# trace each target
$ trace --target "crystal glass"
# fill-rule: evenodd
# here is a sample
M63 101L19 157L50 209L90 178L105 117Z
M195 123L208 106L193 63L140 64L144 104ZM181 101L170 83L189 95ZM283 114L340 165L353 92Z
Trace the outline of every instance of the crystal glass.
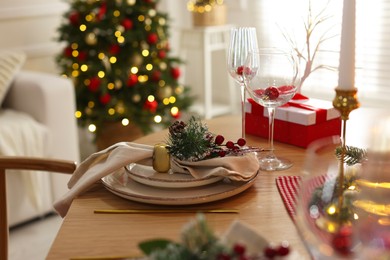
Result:
M386 132L376 133L377 137L387 136L387 151L379 151L370 146L366 156L361 162L352 165L342 164L340 159L335 156L335 150L341 148L340 137L327 138L315 141L308 147L301 184L299 189L296 210L295 222L301 237L314 259L390 259L390 122Z
M342 182L346 189L340 189L340 162L335 155L336 148L341 146L340 137L336 136L314 141L307 149L305 163L303 169L303 174L298 193L296 209L295 222L302 239L314 259L352 259L352 248L356 248L357 244L355 239L352 234L352 228L349 224L354 219L354 215L351 210L352 200L356 193L355 181L358 170L353 168L345 168ZM343 204L343 208L338 206Z
M291 55L275 49L262 49L249 52L244 67L243 73L245 86L247 91L255 102L268 109L269 123L269 152L261 154L264 155L259 158L260 165L260 169L267 171L271 171L288 169L292 166L292 162L285 158L276 157L274 153L274 143L273 145L275 108L285 104L293 97L297 90L298 82L298 68L297 64L293 59Z
M356 181L356 185L359 191L353 200L354 212L357 217L355 221L355 232L361 246L361 251L359 255L361 259L390 259L390 117L381 118L373 127L370 136L370 143L367 155L367 159L361 164L361 171Z
M243 77L243 67L247 56L250 51L258 48L257 38L256 33L256 29L253 27L238 27L236 28L232 28L230 34L230 42L229 46L227 62L227 66L229 73L240 87L241 101L242 125L242 137L245 138L245 103L246 99L244 82Z

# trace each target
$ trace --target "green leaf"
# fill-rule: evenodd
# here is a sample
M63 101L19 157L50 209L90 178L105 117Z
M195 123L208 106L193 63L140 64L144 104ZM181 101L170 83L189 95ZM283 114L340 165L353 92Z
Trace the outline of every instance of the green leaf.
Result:
M141 249L144 254L149 255L155 250L158 249L164 249L169 245L167 244L173 243L172 241L165 239L152 239L154 240L149 240L142 242L139 244L139 248Z

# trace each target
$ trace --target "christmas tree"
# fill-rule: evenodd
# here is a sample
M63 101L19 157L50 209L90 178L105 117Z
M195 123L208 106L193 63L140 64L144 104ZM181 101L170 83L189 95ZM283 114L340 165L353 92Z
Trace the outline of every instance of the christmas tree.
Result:
M59 33L58 41L67 43L64 50L57 58L57 62L62 69L62 73L73 80L75 87L77 108L76 115L81 126L87 126L92 131L98 131L105 121L122 122L125 126L130 122L140 127L145 133L150 131L155 125L169 125L179 117L192 104L188 88L179 84L178 79L180 75L180 59L169 57L168 24L168 15L156 10L157 0L74 0L70 4L70 10L64 14L63 21L58 29Z

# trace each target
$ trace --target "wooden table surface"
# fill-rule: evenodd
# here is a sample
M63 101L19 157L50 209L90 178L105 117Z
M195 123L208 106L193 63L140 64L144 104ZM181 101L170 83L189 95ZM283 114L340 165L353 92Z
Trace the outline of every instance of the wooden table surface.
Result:
M118 197L107 190L99 183L85 193L74 200L68 213L49 252L47 259L67 259L83 257L139 256L141 253L137 246L140 241L156 238L166 238L179 241L181 229L196 214L186 213L162 214L94 214L94 209L134 209L167 208L163 206L151 205L135 202ZM301 175L304 159L305 149L275 142L276 154L290 159L294 162L294 166L288 170L276 172L261 172L252 187L240 194L220 201L188 207L201 209L226 208L239 208L239 214L206 214L207 221L215 232L219 235L226 231L230 224L237 219L247 224L271 241L277 243L283 240L289 241L292 249L297 251L302 259L309 259L308 253L300 239L295 226L288 214L282 201L275 182L276 176ZM211 132L224 135L226 139L235 140L239 137L240 129L240 118L236 116L226 116L206 121ZM139 138L136 142L153 145L164 140L167 135L166 130ZM247 144L254 146L267 147L267 140L253 136L247 135ZM352 123L357 124L361 119L358 115ZM179 208L187 208L183 206Z

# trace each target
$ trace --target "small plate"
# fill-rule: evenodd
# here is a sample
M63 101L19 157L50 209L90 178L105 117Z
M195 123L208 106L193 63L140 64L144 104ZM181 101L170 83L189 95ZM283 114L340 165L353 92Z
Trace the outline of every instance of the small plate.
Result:
M171 170L167 173L158 173L150 166L139 164L133 163L125 167L125 168L130 178L134 179L133 180L146 185L162 188L184 188L197 187L206 185L214 183L223 179L223 176L215 176L199 179L195 179L192 175L188 174L180 173L173 173Z

